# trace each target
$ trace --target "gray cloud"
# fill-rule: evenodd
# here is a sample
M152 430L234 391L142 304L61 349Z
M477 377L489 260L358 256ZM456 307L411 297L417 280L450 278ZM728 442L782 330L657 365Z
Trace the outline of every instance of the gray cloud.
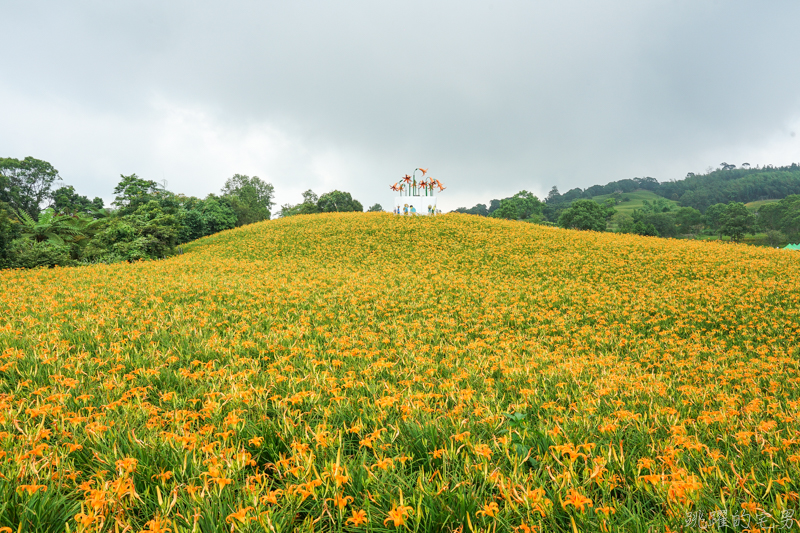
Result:
M800 143L789 134L800 126L800 73L795 67L800 38L794 27L800 8L796 2L535 2L523 1L475 2L115 2L5 2L0 10L6 28L0 58L10 74L0 81L0 145L4 156L45 158L61 170L63 178L87 194L109 197L118 174L134 172L153 179L168 179L173 190L201 195L216 191L233 172L257 174L275 183L280 202L296 202L305 188L350 190L366 204L391 202L388 185L417 166L426 166L449 187L441 199L448 209L508 195L525 188L543 196L552 184L564 189L636 176L676 179L722 161L779 164L800 160Z

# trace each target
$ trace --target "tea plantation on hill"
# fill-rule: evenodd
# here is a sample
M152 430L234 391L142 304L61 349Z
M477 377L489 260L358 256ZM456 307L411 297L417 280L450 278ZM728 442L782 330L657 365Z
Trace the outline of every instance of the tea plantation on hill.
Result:
M665 531L797 527L800 480L800 253L739 245L574 231L465 215L411 218L379 213L296 216L224 232L190 243L183 254L163 261L26 271L0 271L0 531L500 531Z

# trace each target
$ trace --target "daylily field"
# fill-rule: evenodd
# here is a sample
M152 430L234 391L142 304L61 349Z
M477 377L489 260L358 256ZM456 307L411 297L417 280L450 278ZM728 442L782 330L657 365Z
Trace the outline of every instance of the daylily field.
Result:
M414 218L358 213L290 217L220 233L189 244L183 254L163 261L0 273L0 531L204 531L701 531L776 531L798 529L800 480L800 253L737 245L575 231L462 215Z

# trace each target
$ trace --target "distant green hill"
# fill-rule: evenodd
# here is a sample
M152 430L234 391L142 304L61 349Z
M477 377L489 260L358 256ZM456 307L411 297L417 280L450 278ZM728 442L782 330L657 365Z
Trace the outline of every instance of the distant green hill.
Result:
M671 207L691 207L703 213L712 205L739 202L747 204L750 210L755 211L767 204L779 201L791 195L800 195L800 164L778 167L770 166L751 168L746 165L743 169L724 163L720 167L705 174L688 173L685 179L661 182L651 177L635 177L610 182L604 185L594 185L584 189L577 187L561 193L555 185L543 199L542 211L535 216L539 222L554 224L558 222L560 214L575 201L581 199L592 199L600 203L610 198L617 200L615 207L617 212L633 216L634 211L643 209L645 201L666 203ZM471 208L459 207L456 212L485 216L492 216L505 199L493 199L487 204L478 204ZM685 222L681 230L693 234L697 230L689 227L703 224Z
M634 210L642 208L645 201L652 203L658 200L664 200L662 197L649 190L640 189L632 192L600 195L591 198L601 204L610 198L618 200L615 208L618 212L633 215ZM670 200L666 200L670 205L677 207L677 202Z
M726 164L705 174L688 173L684 179L665 182L659 182L651 177L627 179L610 182L605 185L596 185L583 189L573 189L564 194L551 194L548 198L548 203L568 203L578 198L603 198L616 193L629 194L643 190L649 191L674 202L681 206L692 207L703 212L710 206L715 204L735 202L750 203L782 199L793 194L800 194L800 166L796 163L788 166L778 167L769 166L752 168L737 168L733 165Z
M748 203L774 199L781 199L793 194L800 194L800 165L793 164L786 167L736 168L732 165L726 165L722 168L700 175L689 173L684 180L660 183L653 191L666 198L679 201L681 206L693 207L702 211L714 204L736 202Z

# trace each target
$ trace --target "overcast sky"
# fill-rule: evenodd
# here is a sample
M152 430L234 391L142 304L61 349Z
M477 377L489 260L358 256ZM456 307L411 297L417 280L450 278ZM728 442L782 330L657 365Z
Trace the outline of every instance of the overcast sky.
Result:
M346 190L365 205L392 205L391 183L422 166L447 186L438 203L447 210L529 190L543 198L554 184L562 191L641 175L669 181L720 163L783 164L800 161L800 22L800 1L784 1L503 1L288 1L277 2L137 1L0 1L3 32L0 48L0 157L34 157L50 161L79 193L109 199L121 173L167 182L169 190L202 197L218 190L233 173L256 175L275 185L277 203L299 203L302 191Z

